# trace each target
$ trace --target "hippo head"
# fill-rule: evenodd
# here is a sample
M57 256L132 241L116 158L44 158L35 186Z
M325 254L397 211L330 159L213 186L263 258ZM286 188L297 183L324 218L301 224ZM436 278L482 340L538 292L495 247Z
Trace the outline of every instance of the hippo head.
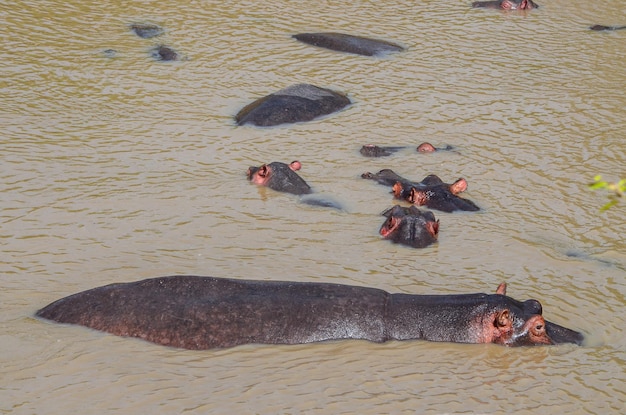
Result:
M286 192L298 195L307 194L311 193L311 187L295 172L301 168L301 162L294 161L288 165L281 162L273 162L268 164L264 164L259 167L249 167L247 174L247 179L256 184L269 187L277 191Z
M513 347L518 346L549 345L567 343L582 344L584 336L580 333L547 321L542 317L542 306L539 301L533 299L521 302L506 297L506 284L501 284L495 293L501 295L505 302L497 305L495 310L491 313L492 324L487 324L484 334L491 337L490 342Z
M502 0L500 4L500 8L507 10L530 10L534 8L538 8L538 5L531 0Z
M387 218L381 227L379 232L384 238L396 243L399 243L417 248L425 247L433 243L437 240L439 226L439 222L432 212L419 210L415 205L407 208L396 205L383 213Z

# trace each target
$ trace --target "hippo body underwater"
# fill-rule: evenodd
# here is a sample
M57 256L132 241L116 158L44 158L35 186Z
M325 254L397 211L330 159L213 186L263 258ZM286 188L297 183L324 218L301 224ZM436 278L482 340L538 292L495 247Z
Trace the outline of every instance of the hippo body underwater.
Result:
M320 33L302 33L291 36L301 42L315 46L341 52L356 54L366 56L373 56L386 54L392 52L400 52L404 50L403 46L390 42L376 39L333 32L324 32Z
M539 8L539 6L531 0L497 0L493 1L477 1L471 4L473 8L487 8L507 10L529 10Z
M365 172L360 176L363 178L373 180L382 185L391 186L395 197L402 200L405 200L418 206L424 206L445 212L452 212L457 210L468 211L478 211L481 209L470 200L458 196L459 193L464 192L467 188L467 181L461 178L451 184L445 183L437 176L432 174L427 176L420 182L416 182L406 179L389 169L384 169L376 173Z
M310 121L316 118L336 112L351 104L350 99L342 93L308 84L296 84L256 100L246 106L237 113L235 120L238 125L250 124L261 127L265 127L300 122Z
M230 347L245 344L297 344L344 339L359 339L377 342L418 339L442 342L473 343L494 343L509 346L537 345L582 342L583 334L543 320L541 303L535 300L518 301L506 296L503 283L495 294L429 295L391 294L379 289L330 283L246 280L193 276L172 276L127 283L113 284L85 291L58 300L35 313L39 317L61 323L81 325L120 336L139 338L162 345L195 350Z
M302 165L299 161L294 161L289 164L278 162L272 162L258 167L254 166L249 167L246 174L248 179L255 184L268 187L276 191L289 193L300 196L300 202L314 206L333 208L339 210L343 210L341 204L329 196L314 194L312 188L295 172L301 169Z

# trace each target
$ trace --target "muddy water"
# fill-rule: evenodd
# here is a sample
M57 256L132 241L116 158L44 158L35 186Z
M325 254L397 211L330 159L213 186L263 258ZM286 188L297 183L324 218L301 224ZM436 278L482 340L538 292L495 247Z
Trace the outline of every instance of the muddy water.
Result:
M5 1L2 7L1 119L0 304L0 412L13 414L104 413L401 413L620 413L626 402L625 278L626 264L624 205L599 213L606 196L588 191L585 185L598 173L611 180L626 177L626 93L626 31L598 33L585 30L591 24L626 24L626 10L621 2L544 0L541 9L522 14L470 9L468 1L301 2L293 1L87 2L86 1ZM411 293L492 292L500 282L507 280L511 297L540 299L547 319L583 331L589 339L585 347L510 349L494 346L396 342L380 345L356 340L286 347L253 345L224 350L196 352L173 349L33 319L33 312L57 298L98 285L173 274L349 283ZM464 176L470 184L465 196L482 206L481 213L437 214L441 222L440 243L418 251L379 240L380 212L393 204L387 189L359 178L362 172L390 168L415 180L434 172L448 182ZM348 92L355 105L333 116L306 124L266 129L235 126L231 117L249 101L299 81ZM297 198L253 186L244 179L248 165L296 159L303 163L301 174L318 192L343 203L343 212L299 204ZM293 41L289 35L306 31L341 31L401 42L407 52L374 59L321 50ZM408 146L405 150L384 159L365 159L357 152L364 143ZM167 29L158 39L141 39L128 31L127 23L154 22ZM149 49L163 42L186 57L175 63L155 62ZM426 139L437 146L453 145L456 151L422 155L413 148Z

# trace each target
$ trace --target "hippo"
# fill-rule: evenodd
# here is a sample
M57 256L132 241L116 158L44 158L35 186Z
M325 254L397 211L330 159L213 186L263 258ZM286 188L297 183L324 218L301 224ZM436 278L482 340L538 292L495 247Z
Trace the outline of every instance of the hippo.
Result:
M180 59L179 54L172 49L164 45L160 45L155 47L152 51L152 55L155 59L163 61L175 61Z
M266 186L277 191L290 193L298 195L308 194L312 192L311 187L295 172L301 169L301 163L298 161L294 161L289 164L278 162L273 162L268 164L264 164L258 167L250 166L247 172L247 179L258 185Z
M283 89L252 102L239 111L235 118L237 125L250 124L261 127L265 127L300 122L310 121L316 118L336 112L351 104L350 99L344 94L328 89L322 88L309 84L296 84Z
M265 186L277 191L289 193L300 196L304 195L308 195L312 193L312 188L295 172L301 169L302 164L298 161L294 161L289 164L278 162L274 162L257 167L253 166L249 167L246 174L249 181L258 185ZM327 197L314 195L301 197L301 202L314 206L329 207L342 210L342 207L335 201Z
M399 52L404 51L403 47L397 44L391 42L364 37L332 32L326 32L322 33L302 33L291 36L301 42L315 46L341 52L344 52L366 56L373 56L386 54L392 52Z
M379 146L371 144L361 146L360 152L363 156L368 157L381 157L388 156L396 152L405 148L401 146L397 147L390 146L384 147Z
M398 151L407 148L403 146L380 146L371 144L367 144L362 146L360 150L361 154L366 157L383 157L388 156ZM445 147L439 148L434 147L434 146L426 141L418 146L416 150L420 153L430 153L438 151L442 151L453 150L453 147L449 145Z
M139 37L147 39L159 36L163 34L164 30L160 27L156 25L152 24L133 23L129 25L129 29L133 32Z
M379 230L380 235L387 240L416 248L422 248L428 246L437 241L439 226L439 222L435 217L433 213L429 211L422 211L413 205L407 208L396 205L381 214L387 218Z
M417 152L422 153L430 153L438 151L449 151L454 149L454 147L447 145L446 147L442 147L438 148L434 146L428 142L425 142L421 144L416 148Z
M477 1L472 3L472 7L477 8L489 8L509 10L529 10L539 8L539 6L531 0L497 0L495 1Z
M598 25L594 25L589 28L589 29L595 31L610 31L626 29L626 26L612 26Z
M362 178L374 180L383 185L391 186L395 197L420 206L424 206L445 212L452 212L457 210L468 211L477 211L481 209L468 199L459 197L458 193L464 192L467 188L467 181L461 178L451 184L444 183L437 175L428 175L420 182L413 182L398 175L390 169L384 169L375 174L368 172L361 174Z
M58 300L36 312L36 316L59 323L76 324L124 337L135 337L165 346L195 350L231 347L246 344L302 344L344 339L358 339L381 343L392 340L424 340L438 342L471 343L492 343L507 346L553 345L566 343L581 344L584 338L581 333L545 320L542 316L542 307L538 300L518 301L506 295L506 287L503 283L494 294L418 295L401 293L391 294L380 289L332 283L248 280L197 276L169 276L133 282L112 284L84 291Z

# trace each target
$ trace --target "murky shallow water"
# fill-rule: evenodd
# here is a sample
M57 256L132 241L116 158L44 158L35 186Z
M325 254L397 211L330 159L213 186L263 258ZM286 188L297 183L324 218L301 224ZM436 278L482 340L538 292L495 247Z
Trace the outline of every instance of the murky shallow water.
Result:
M584 185L598 172L611 180L625 177L626 31L599 34L585 29L592 23L625 24L626 8L608 0L598 2L544 1L541 9L525 14L470 9L469 1L421 2L186 2L15 2L3 5L2 121L0 238L2 249L0 413L122 412L185 413L494 413L511 412L620 413L626 401L624 320L626 263L624 206L600 213L605 196L589 192ZM249 346L202 352L178 350L33 319L33 312L55 299L99 285L172 274L351 283L410 293L493 292L500 281L507 281L511 297L541 300L546 318L587 333L587 347L509 349L494 346L396 342L382 345L356 341L296 346ZM386 188L358 178L362 172L390 168L415 180L434 172L448 182L464 176L471 186L465 195L484 209L478 214L436 214L441 222L440 243L418 251L379 240L380 212L393 204ZM251 100L300 81L347 92L355 104L339 114L312 123L267 129L234 126L232 115ZM301 174L318 192L342 201L345 212L300 205L295 197L255 187L244 179L248 165L296 159L304 164ZM376 60L316 49L290 39L291 33L333 30L397 41L408 47L407 52ZM136 20L161 24L168 32L155 40L139 39L125 27ZM365 143L410 147L385 159L364 159L357 150ZM177 63L154 62L148 50L164 42L189 58ZM420 156L412 148L426 139L436 145L454 145L457 151ZM115 58L104 56L107 49L116 49Z

